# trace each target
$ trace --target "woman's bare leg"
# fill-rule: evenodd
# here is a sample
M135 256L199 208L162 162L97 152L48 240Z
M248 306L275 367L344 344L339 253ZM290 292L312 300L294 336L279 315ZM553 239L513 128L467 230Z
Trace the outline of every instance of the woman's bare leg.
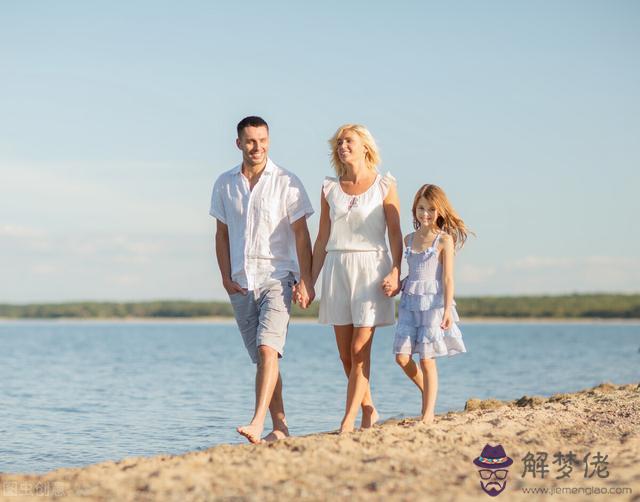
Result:
M346 375L348 379L351 371L351 346L354 330L353 325L338 325L334 327L335 335L340 357ZM362 417L361 428L370 428L378 419L378 413L373 403L369 385L361 402L362 412Z
M369 387L370 363L370 357L373 335L376 327L354 327L351 345L351 369L349 377L345 415L341 423L340 432L353 432L358 410Z

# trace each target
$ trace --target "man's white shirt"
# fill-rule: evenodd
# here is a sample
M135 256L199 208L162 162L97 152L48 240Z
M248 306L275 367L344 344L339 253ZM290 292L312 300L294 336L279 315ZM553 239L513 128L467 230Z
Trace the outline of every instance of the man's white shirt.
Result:
M228 226L232 280L248 290L256 290L271 280L285 278L291 271L299 281L299 268L296 249L296 243L291 224L303 217L308 218L314 212L307 194L300 180L293 174L267 159L266 165L258 181L252 191L246 177L242 174L240 165L220 175L214 184L209 214Z

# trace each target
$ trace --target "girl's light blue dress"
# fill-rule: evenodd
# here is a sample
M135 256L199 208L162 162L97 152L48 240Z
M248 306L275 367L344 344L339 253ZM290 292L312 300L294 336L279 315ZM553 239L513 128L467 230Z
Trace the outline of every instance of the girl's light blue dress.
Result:
M402 285L402 293L394 342L394 354L418 354L421 359L455 355L466 351L461 332L456 323L460 321L453 302L451 309L453 323L447 331L440 328L444 312L444 286L442 281L443 267L439 260L438 243L442 234L438 234L429 248L422 252L413 252L412 247L415 232L409 236L405 254L408 264L409 272Z

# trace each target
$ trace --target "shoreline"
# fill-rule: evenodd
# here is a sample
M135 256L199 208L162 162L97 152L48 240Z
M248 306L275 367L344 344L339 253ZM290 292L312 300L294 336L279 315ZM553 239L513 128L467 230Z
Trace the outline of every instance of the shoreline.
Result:
M473 500L485 496L480 488L477 470L473 463L486 444L503 446L507 456L513 459L505 491L508 500L531 500L531 494L522 490L529 488L596 487L600 489L623 488L633 491L618 500L630 500L640 492L640 477L637 473L637 461L640 456L640 383L618 385L604 383L595 387L572 393L555 394L550 397L526 396L510 401L468 399L465 410L438 415L433 425L425 425L413 419L391 419L371 429L344 435L328 432L288 438L273 443L222 445L180 455L159 455L151 457L133 457L75 468L62 468L42 474L0 474L5 496L11 496L7 489L37 487L39 493L23 493L35 500L46 498L84 500L203 500L220 499L249 500L288 500L301 498L311 500L412 500L436 497L452 500ZM608 476L585 478L579 463L583 457L597 452L607 456ZM548 474L546 479L522 476L525 456L547 451ZM553 463L554 452L572 452L578 457L570 480L557 480L558 467ZM553 493L552 500L576 500L575 496Z
M122 323L159 324L163 323L172 324L235 324L235 318L229 317L206 316L208 317L121 317L89 318L67 317L43 318L16 318L0 317L0 324L21 323L88 323ZM577 318L529 317L463 317L459 323L462 326L466 324L611 324L640 325L640 318L589 318L585 317ZM329 326L318 323L317 318L291 317L290 324L315 324L319 326Z

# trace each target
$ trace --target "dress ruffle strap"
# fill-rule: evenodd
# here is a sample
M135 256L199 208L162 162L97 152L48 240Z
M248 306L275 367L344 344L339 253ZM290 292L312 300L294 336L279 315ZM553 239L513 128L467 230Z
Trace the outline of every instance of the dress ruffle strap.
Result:
M379 183L382 195L383 200L385 199L392 185L396 185L397 182L395 177L390 174L392 173L388 172L385 175L381 176Z
M336 185L338 181L337 182L337 178L333 177L326 177L323 181L322 186L323 193L325 197L326 198L331 191Z

